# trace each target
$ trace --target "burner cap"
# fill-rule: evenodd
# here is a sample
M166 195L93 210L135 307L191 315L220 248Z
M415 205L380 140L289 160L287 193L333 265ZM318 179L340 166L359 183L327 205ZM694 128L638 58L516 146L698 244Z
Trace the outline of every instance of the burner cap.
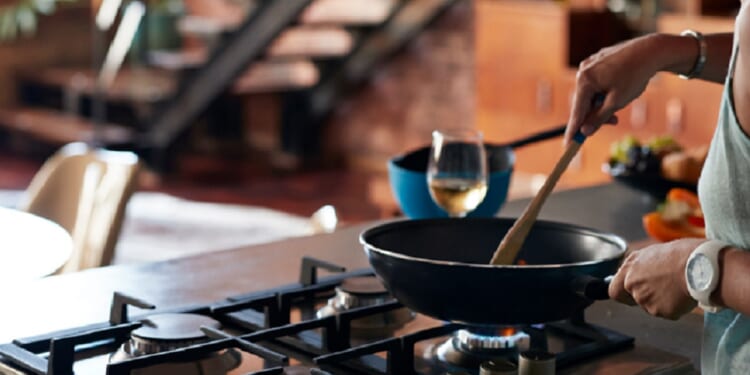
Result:
M379 279L374 276L346 277L335 289L335 295L329 299L327 304L317 311L316 316L320 318L337 314L352 309L362 308L381 305L395 300L389 293ZM369 315L351 321L351 330L352 338L383 338L390 335L397 329L413 319L415 314L404 307L393 310Z
M530 336L525 332L507 327L470 327L457 330L448 340L437 346L433 353L438 360L447 363L463 368L478 368L483 363L489 360L497 361L513 357L517 357L519 350L526 350L530 344ZM497 369L489 363L485 363L485 371L479 374L494 374Z
M490 334L484 333L480 330L476 331L469 329L461 329L455 335L455 343L459 346L456 348L470 352L475 352L506 350L521 347L528 347L530 340L530 336L522 331L513 329L506 334Z
M132 331L131 336L136 339L158 341L181 341L196 340L204 338L205 334L200 330L201 325L217 329L221 327L219 322L209 317L196 314L182 314L166 313L149 316L144 322L143 320L144 325Z
M388 294L388 292L382 283L374 276L364 276L360 277L355 277L344 279L338 288L343 292L348 293L353 295L368 296Z

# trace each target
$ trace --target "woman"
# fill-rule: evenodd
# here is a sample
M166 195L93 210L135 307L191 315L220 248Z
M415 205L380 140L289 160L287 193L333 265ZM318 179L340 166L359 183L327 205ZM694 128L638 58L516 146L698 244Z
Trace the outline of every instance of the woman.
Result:
M698 187L706 223L707 239L685 239L655 245L633 252L627 257L610 285L609 294L614 299L627 304L637 304L653 315L676 320L699 304L706 311L701 364L703 374L750 374L750 251L750 200L750 64L750 0L743 0L736 20L734 33L706 35L691 31L676 35L654 34L641 37L604 49L581 63L566 136L568 142L577 130L591 136L602 124L617 124L615 113L641 94L652 76L661 71L673 72L687 78L702 79L725 84L718 122ZM604 101L596 107L591 103L596 95L604 95Z

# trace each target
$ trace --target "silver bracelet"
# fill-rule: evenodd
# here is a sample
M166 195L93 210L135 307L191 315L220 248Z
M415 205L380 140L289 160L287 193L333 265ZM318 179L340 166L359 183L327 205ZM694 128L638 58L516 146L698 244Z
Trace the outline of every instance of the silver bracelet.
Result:
M699 76L702 72L706 62L707 58L707 45L703 34L697 31L691 30L689 29L682 32L679 36L689 36L693 38L698 42L699 48L699 53L693 66L691 70L686 74L679 74L679 77L686 79L691 79Z

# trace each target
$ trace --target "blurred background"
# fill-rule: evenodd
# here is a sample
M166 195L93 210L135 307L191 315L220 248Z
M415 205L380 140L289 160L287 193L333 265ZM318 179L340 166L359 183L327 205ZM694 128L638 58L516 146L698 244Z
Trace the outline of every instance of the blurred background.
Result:
M324 205L334 206L340 222L357 222L401 215L388 185L387 159L429 143L432 129L457 126L480 128L490 142L503 143L565 123L578 63L599 48L653 31L677 33L689 27L705 32L731 31L740 1L722 0L115 0L0 0L0 189L25 189L44 161L64 144L80 141L108 149L134 151L144 162L135 191L156 191L198 201L259 206L308 218ZM606 183L612 177L602 171L613 143L629 135L641 138L668 135L687 147L708 144L716 118L721 87L659 74L642 97L620 113L620 125L606 129L587 143L559 184L560 189ZM553 140L518 149L510 199L532 195L558 158L561 143Z

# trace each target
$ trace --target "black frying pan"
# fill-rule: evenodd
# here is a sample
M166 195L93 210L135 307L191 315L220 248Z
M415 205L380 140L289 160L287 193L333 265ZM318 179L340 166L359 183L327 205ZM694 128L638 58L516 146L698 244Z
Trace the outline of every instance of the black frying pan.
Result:
M363 232L360 236L371 265L388 290L405 306L415 311L441 320L472 324L488 325L541 323L569 318L598 299L607 299L607 284L603 279L616 271L627 248L625 241L620 237L577 226L538 220L529 234L519 255L528 265L488 265L489 261L499 242L513 224L515 219L493 218L405 220L378 225Z

